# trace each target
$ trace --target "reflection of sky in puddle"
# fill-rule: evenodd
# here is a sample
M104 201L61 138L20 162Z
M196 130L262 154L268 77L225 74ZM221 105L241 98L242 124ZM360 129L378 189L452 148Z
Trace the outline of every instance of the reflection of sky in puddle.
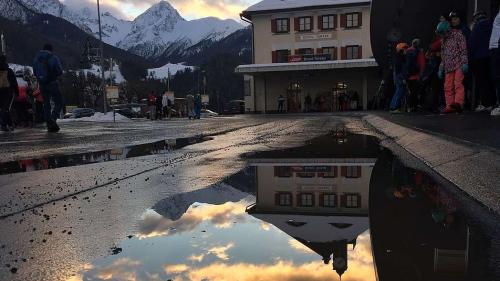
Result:
M338 276L331 265L324 265L320 256L299 242L273 226L246 214L244 209L256 199L250 196L236 203L229 202L221 205L193 204L179 220L173 221L165 218L152 210L147 210L138 224L139 232L136 238L123 241L120 246L124 252L98 260L92 265L83 266L82 273L70 280L124 280L128 281L185 280L337 280ZM349 270L342 276L342 280L376 280L375 275L368 231L358 237L356 248L349 247Z

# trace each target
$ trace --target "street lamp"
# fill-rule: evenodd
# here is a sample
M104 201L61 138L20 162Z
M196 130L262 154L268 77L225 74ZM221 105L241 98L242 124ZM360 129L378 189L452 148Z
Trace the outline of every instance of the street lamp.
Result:
M101 83L101 88L103 95L103 104L104 114L108 113L107 112L107 102L105 86L105 81L104 64L103 51L104 47L103 46L102 34L101 19L100 6L100 2L101 1L97 0L98 20L99 31L100 49L100 63L102 80Z

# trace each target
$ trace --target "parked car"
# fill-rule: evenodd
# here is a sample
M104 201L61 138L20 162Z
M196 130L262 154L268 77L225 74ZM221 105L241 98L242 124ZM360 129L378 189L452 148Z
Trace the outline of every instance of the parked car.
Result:
M244 114L245 112L245 101L241 100L231 100L230 102L224 105L224 114Z
M116 112L126 117L131 118L141 118L145 116L143 109L144 105L135 103L132 103L128 104L124 104L114 105L113 108Z
M65 119L70 118L78 118L91 117L95 114L95 110L94 109L86 108L74 108L72 112L68 113L67 112L64 116Z

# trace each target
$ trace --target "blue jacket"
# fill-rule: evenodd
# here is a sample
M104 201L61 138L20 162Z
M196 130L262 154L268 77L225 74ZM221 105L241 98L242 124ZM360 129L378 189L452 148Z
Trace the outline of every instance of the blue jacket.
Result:
M473 29L469 40L470 52L470 56L471 60L481 59L489 57L489 43L492 32L492 28L493 22L489 19L483 19L476 23Z
M45 50L40 50L35 57L33 65L35 66L38 62L45 60L47 61L51 79L48 83L54 82L57 78L63 74L63 71L59 58L50 52ZM35 75L36 76L38 76L36 72L36 67L34 67Z
M406 68L406 58L404 53L396 53L395 57L394 58L394 79L397 80L406 80L408 75L408 72Z

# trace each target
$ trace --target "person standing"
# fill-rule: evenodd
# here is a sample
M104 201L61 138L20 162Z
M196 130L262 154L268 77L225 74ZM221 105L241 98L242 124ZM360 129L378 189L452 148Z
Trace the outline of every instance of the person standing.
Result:
M156 96L156 120L160 119L161 120L163 116L162 95L161 97L161 95L157 95L159 96Z
M186 96L187 104L188 118L190 119L194 119L195 117L195 100L193 95L189 94Z
M406 93L406 75L407 75L405 59L405 52L409 47L407 43L402 42L402 43L397 44L396 49L396 54L394 60L393 74L394 78L394 82L396 89L391 102L390 108L390 112L394 114L401 113L401 106L402 100Z
M284 107L285 99L282 94L278 98L278 113L283 113L284 111Z
M149 94L148 99L148 104L150 116L150 120L155 120L156 118L156 97L154 91L153 91Z
M34 60L33 67L35 76L37 78L44 101L44 118L46 122L48 132L58 132L60 129L57 124L57 120L61 113L63 105L63 99L59 88L59 84L57 78L63 74L63 70L59 58L53 54L53 46L47 43L37 54ZM55 104L52 109L51 100Z
M469 46L470 46L470 60L471 69L475 82L475 92L478 96L479 104L476 109L477 112L486 111L491 111L495 103L495 93L493 84L491 79L491 66L489 46L490 40L492 33L492 21L488 19L485 12L479 11L474 14L474 26L470 38Z
M201 117L202 99L200 94L197 94L195 97L194 106L195 104L195 117L196 119L200 119Z
M17 81L15 74L12 69L10 69L8 65L6 56L0 54L0 116L1 130L7 132L13 130L13 123L11 119L10 112L13 102L15 97L19 96L19 91Z
M163 117L171 118L170 117L169 100L167 93L166 91L163 95L161 100L163 109Z
M307 113L311 111L312 101L312 99L309 93L308 93L305 98L304 104L305 112Z
M414 39L411 46L406 50L405 54L405 58L406 70L408 75L407 80L409 90L408 111L413 112L420 104L420 98L422 86L421 83L421 76L425 68L426 61L425 56L423 52L420 47L421 43L420 39Z
M446 107L441 113L451 113L463 110L465 99L465 88L463 82L464 78L464 74L468 72L468 61L466 39L460 29L451 29L449 22L441 22L437 27L437 33L443 38L442 47L442 60L439 71L440 77L445 77L445 91Z
M490 43L489 47L491 56L492 78L496 89L496 101L497 107L491 111L491 116L500 116L500 51L499 47L500 43L500 10L495 18L493 25L491 38L490 39Z

